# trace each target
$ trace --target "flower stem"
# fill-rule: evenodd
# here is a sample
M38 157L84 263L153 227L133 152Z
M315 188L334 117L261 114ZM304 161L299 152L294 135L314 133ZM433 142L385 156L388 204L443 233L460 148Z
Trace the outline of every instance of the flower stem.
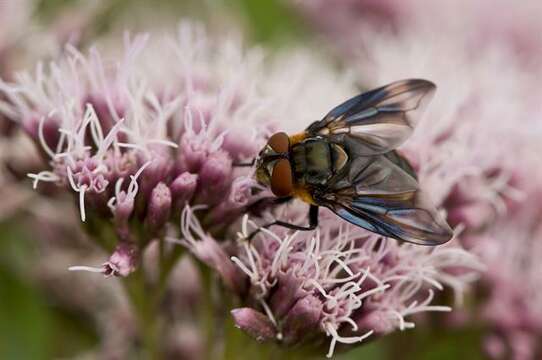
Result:
M166 289L169 278L173 270L184 253L184 248L180 246L176 246L167 254L164 249L160 248L160 269L158 282L157 287L157 291L155 292L156 302L160 302ZM163 240L159 243L163 246Z
M199 316L202 336L204 340L204 350L203 359L212 360L216 358L216 349L215 345L216 341L215 334L215 328L220 325L220 321L216 321L214 312L213 293L213 284L212 271L205 265L199 262L199 267L202 286L202 295L199 308Z
M128 277L123 278L123 283L133 308L133 310L137 318L141 339L144 348L142 354L142 359L157 360L161 359L159 343L160 337L160 328L158 310L158 304L149 293L145 279L143 267L141 267Z

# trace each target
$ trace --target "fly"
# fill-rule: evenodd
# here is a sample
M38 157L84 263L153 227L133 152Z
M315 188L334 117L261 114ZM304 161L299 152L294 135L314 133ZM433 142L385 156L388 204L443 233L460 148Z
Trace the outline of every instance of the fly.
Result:
M453 235L453 231L434 206L428 200L419 186L416 174L411 165L395 149L406 141L412 133L418 118L435 91L436 87L432 82L419 79L411 79L396 82L356 96L335 107L321 120L314 122L302 133L291 135L281 132L272 135L256 159L256 177L259 182L269 187L278 200L300 199L310 205L308 226L301 226L277 220L262 227L278 225L297 230L313 230L318 224L319 207L327 208L346 221L375 233L400 240L423 245L438 245L449 241ZM248 236L252 238L258 230Z

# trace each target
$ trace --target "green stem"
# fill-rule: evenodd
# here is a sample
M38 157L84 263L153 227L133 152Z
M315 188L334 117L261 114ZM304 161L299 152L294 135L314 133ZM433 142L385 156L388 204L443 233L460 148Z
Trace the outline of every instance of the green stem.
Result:
M167 286L167 283L171 274L171 273L184 253L184 247L176 245L167 255L164 249L160 249L160 269L158 282L157 286L157 290L155 294L156 299L155 301L159 303L163 296ZM161 244L164 243L162 239Z
M160 250L159 277L156 283L149 283L146 278L144 264L140 263L138 269L128 276L122 279L126 292L131 304L138 323L139 332L143 346L141 359L158 360L164 357L161 352L160 343L162 336L163 328L160 315L160 307L171 273L184 251L181 246L176 246L167 254L164 248L163 240L160 240Z
M213 294L213 281L212 272L205 264L199 263L199 267L202 286L202 296L199 308L199 316L202 336L205 342L204 345L204 359L211 360L216 359L216 351L215 342L216 344L215 327L220 324L215 317L214 311Z
M128 277L123 279L123 283L137 318L141 339L144 348L142 354L142 359L157 360L161 359L159 343L160 337L160 328L158 312L158 305L153 296L149 296L143 268L140 267Z

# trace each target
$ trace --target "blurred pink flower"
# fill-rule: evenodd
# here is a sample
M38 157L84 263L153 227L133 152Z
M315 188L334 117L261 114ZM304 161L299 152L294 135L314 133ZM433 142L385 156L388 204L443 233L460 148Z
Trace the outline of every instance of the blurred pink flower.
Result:
M5 0L0 3L0 23L2 23L2 28L0 31L0 66L5 64L6 59L2 59L12 47L16 45L21 34L28 25L32 10L32 5L31 1L25 0ZM0 71L0 75L4 75L6 74Z
M339 0L335 1L317 0L291 0L295 7L311 20L311 24L332 41L332 46L340 48L342 52L349 54L363 52L367 29L392 31L397 34L415 27L437 33L460 34L469 50L474 53L498 45L519 56L526 65L536 66L542 57L542 50L540 34L542 29L539 19L542 9L540 2L533 0L523 1L512 6L508 0L480 0L476 1L462 0L451 1L447 0L426 1L420 0Z
M42 165L34 146L9 119L9 115L4 113L0 109L0 195L4 200L0 206L0 220L4 220L28 208L29 203L37 201L36 194L29 192L26 186L21 183L21 179L28 170L38 168ZM34 26L31 16L33 9L32 2L27 0L7 0L0 3L0 54L0 78L7 79L12 79L16 68L20 67L23 63L33 61L35 53L33 49L34 45L27 41L29 30ZM0 101L6 100L0 93Z

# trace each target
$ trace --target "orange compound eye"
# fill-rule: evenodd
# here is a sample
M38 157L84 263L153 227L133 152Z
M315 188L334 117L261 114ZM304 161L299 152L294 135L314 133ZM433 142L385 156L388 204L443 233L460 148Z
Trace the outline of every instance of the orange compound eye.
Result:
M289 142L289 138L287 134L283 132L278 132L280 133L276 133L269 138L268 143L268 144L275 152L280 153L287 153L289 150L290 145Z
M291 166L289 160L285 159L279 159L275 164L272 171L270 184L271 186L271 190L275 196L279 197L283 197L288 196L293 192L293 178Z

